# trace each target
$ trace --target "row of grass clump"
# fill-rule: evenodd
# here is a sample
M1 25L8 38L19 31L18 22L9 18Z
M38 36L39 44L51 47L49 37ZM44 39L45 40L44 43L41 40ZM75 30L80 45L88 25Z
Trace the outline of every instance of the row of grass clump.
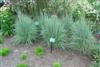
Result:
M48 47L51 43L52 39L54 43L53 44L55 48L57 47L65 49L68 48L68 49L77 50L81 52L86 54L89 53L92 48L94 48L96 42L94 37L93 37L92 33L91 29L92 31L91 25L87 24L88 21L84 18L81 18L81 19L77 21L73 21L72 17L70 16L66 16L60 19L56 16L54 15L52 16L42 15L38 18L34 20L33 20L29 17L25 15L20 12L18 13L18 17L15 24L15 27L14 32L15 30L14 37L14 42L17 44L32 44L36 39L37 41L37 36L41 36L42 37L42 41L43 39L48 45Z
M40 36L42 41L43 39L46 43L47 41L48 46L50 46L52 39L53 41L53 46L56 48L57 47L65 49L68 48L68 49L77 50L81 52L89 54L88 53L90 52L91 48L93 48L95 44L95 39L92 34L92 29L91 25L87 24L89 21L84 18L82 18L76 21L74 21L72 17L67 15L61 18L59 18L55 15L51 16L45 15L41 15L38 17L34 19L32 19L28 16L23 14L20 12L17 13L17 18L14 23L15 24L8 24L11 22L9 21L7 21L8 26L13 27L9 29L10 28L4 27L6 28L7 32L11 32L7 30L7 29L12 30L13 30L13 33L9 33L9 35L13 34L14 35L13 39L15 44L32 44L34 41L39 40ZM4 36L5 31L4 33L3 31L2 26L6 26L6 23L6 21L5 24L0 23L2 24L0 25L2 25L0 31L1 29L1 33L2 31ZM0 35L0 41L4 40L3 39L2 35Z
M0 32L1 32L0 36L0 40L2 43L3 39L2 35L7 36L11 35L15 36L13 38L15 44L31 44L35 41L39 39L39 37L43 38L41 39L48 43L49 46L52 43L49 41L53 40L54 42L54 47L57 47L65 49L66 48L80 51L84 53L86 53L90 51L90 49L94 47L95 43L95 39L92 34L94 32L90 31L92 30L91 25L87 24L89 22L86 19L82 18L76 21L74 21L72 17L67 15L68 16L61 17L63 18L58 18L58 17L54 15L52 16L45 15L41 15L35 19L31 19L29 16L25 15L20 12L17 13L17 18L15 22L12 22L12 19L13 15L9 14L8 10L6 10L8 11L3 13L5 18L5 19L2 18L2 14L0 14L0 19L3 19L0 22L1 26L0 24ZM11 17L10 19L8 18ZM8 14L5 14L6 13ZM10 24L11 23L13 24Z

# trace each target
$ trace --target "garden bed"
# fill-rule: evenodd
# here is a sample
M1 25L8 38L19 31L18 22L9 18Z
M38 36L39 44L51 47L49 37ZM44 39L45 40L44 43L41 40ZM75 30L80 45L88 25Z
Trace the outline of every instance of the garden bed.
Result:
M0 67L100 67L100 23L99 25L100 19L100 1L92 0L85 0L84 2L81 0L73 1L73 2L69 0L23 0L6 0L7 2L0 0L0 48Z

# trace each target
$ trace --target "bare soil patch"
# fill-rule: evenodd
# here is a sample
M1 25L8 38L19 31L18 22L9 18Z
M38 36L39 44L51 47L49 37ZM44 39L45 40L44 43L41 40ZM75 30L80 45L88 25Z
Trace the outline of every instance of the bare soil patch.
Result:
M9 47L11 50L11 54L10 52L9 56L5 57L0 57L0 67L16 67L16 64L20 63L24 63L29 64L30 67L51 67L52 63L57 62L57 61L61 63L62 67L89 67L89 65L90 61L88 57L77 54L72 52L67 52L66 50L66 52L59 50L54 50L52 54L50 53L50 49L46 47L45 48L45 55L43 57L39 57L35 56L33 51L35 47L39 47L40 45L40 43L34 44L30 46L18 45L12 45L12 38L6 38L5 41L5 43L0 45L0 48L7 47ZM28 53L28 57L27 60L24 61L20 60L20 54L24 51ZM42 42L41 44L43 44Z

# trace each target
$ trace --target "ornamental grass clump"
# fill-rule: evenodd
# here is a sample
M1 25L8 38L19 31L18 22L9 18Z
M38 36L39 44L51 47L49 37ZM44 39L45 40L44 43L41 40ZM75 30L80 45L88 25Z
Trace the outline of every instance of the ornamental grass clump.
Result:
M38 34L37 35L37 39L38 41L42 39L41 31L43 26L45 25L47 18L48 20L48 15L44 14L46 15L41 14L41 15L36 17L35 19L36 21L35 22L35 26L36 24Z
M32 44L32 41L35 40L37 34L37 30L36 25L35 25L33 20L29 17L23 14L22 15L20 11L18 14L18 17L16 21L15 27L15 31L14 42L18 44L20 43L25 44Z
M72 27L72 45L70 45L72 49L74 49L87 54L89 52L90 52L91 49L94 48L95 40L92 34L92 32L90 26L88 25L87 24L85 20L86 19L82 19L74 23L74 25Z
M49 46L51 43L50 41L52 37L53 41L54 39L53 43L54 41L53 46L58 47L65 47L63 46L64 44L65 38L65 34L64 25L62 24L61 23L59 19L55 16L50 16L52 17L47 17L49 18L45 19L45 22L43 23L46 23L42 25L42 35L44 39L48 44Z
M65 16L60 20L63 22L65 31L66 39L66 45L70 43L71 42L72 30L71 31L72 26L74 23L73 19L71 15L67 15Z

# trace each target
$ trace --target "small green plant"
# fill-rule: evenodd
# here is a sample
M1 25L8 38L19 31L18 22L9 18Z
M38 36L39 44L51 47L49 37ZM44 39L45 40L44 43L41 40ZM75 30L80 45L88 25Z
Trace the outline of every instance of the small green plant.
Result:
M27 58L27 53L22 53L20 56L21 60L26 60Z
M53 63L52 67L61 67L61 64L58 62L54 62L56 63Z
M26 64L17 64L16 67L30 67Z
M10 51L10 49L8 48L1 48L0 51L0 56L4 57L8 55L9 55Z
M44 49L40 47L38 47L34 49L34 52L36 56L43 56L44 52Z
M35 25L33 20L29 17L23 14L20 13L22 12L18 12L18 17L16 21L15 27L15 31L14 42L17 44L21 43L24 44L32 44L32 41L35 40L37 33L37 29Z
M10 9L7 7L8 8L2 11L1 9L0 14L0 28L4 36L9 36L13 35L14 31L13 30L14 26L13 25L15 21L15 17L12 13Z

